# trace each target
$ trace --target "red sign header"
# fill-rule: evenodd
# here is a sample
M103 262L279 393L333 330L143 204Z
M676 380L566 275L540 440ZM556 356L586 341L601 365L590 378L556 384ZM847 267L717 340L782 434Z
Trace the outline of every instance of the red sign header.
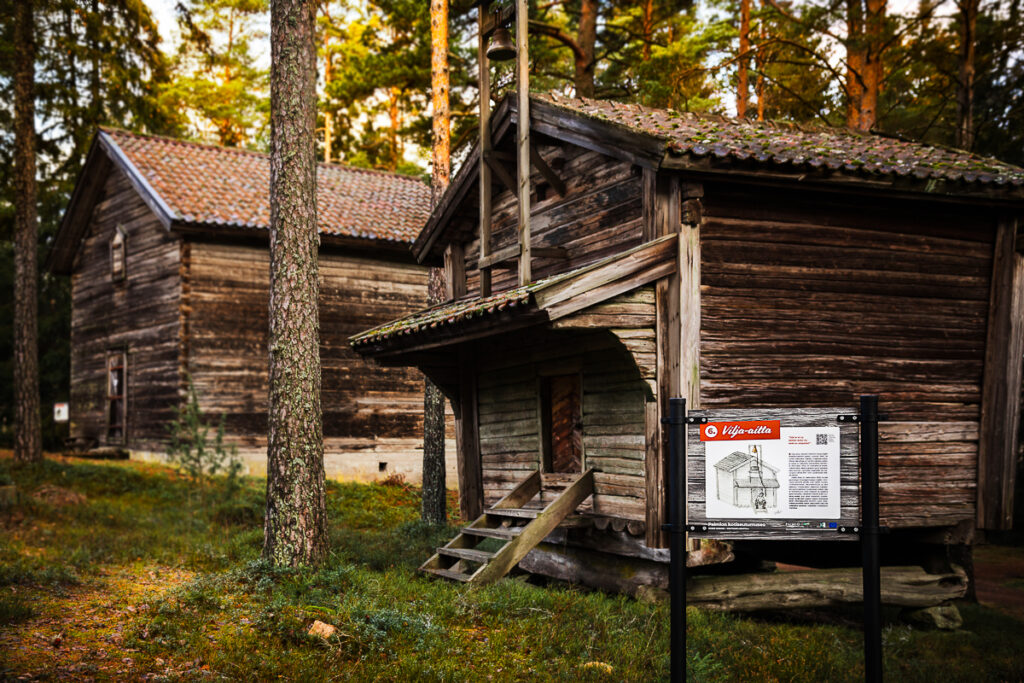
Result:
M766 440L780 439L780 420L767 420L765 421L753 421L719 422L705 424L700 426L700 441L737 441L757 439Z

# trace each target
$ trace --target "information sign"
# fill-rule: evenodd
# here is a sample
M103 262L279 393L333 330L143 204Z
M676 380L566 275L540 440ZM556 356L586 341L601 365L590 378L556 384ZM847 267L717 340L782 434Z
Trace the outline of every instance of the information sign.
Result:
M857 539L851 532L859 523L858 454L858 425L838 419L857 412L854 408L690 411L687 432L687 529L691 536L740 539L826 538L830 540Z

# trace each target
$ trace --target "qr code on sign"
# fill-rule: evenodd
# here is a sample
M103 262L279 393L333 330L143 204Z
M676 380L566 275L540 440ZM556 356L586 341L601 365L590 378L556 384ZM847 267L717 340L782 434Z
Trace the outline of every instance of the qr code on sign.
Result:
M816 445L828 445L828 435L824 433L816 434Z

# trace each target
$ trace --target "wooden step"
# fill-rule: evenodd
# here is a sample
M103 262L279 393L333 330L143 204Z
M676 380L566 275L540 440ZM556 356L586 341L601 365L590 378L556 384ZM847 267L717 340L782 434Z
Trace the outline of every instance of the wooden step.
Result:
M594 485L593 469L574 478L562 491L542 491L540 471L534 471L469 526L463 528L459 535L443 547L420 567L420 571L453 580L481 585L486 585L504 576L534 547L559 525L590 524L589 520L573 513L580 504L593 493ZM493 538L506 542L502 548L493 553L475 549L479 538ZM479 568L469 574L455 569L466 569L466 562L478 564ZM522 520L526 524L519 526L498 526L510 519Z
M519 535L524 527L491 528L483 527L466 527L462 529L462 534L507 540L513 539Z
M541 473L541 483L542 489L560 488L563 489L569 486L581 477L581 473Z
M494 558L476 572L472 580L475 585L486 585L495 581L505 575L524 557L582 503L588 497L594 492L594 472L591 468L584 473L538 516L525 526L519 534L496 553Z
M486 511L486 514L495 516L504 517L524 519L534 519L544 512L543 508L504 508L498 509L492 508Z
M459 572L441 568L421 567L421 571L443 577L449 579L461 582L468 582L473 576Z
M480 550L464 548L442 547L438 547L437 553L444 556L453 557L479 563L486 562L494 556L494 553Z

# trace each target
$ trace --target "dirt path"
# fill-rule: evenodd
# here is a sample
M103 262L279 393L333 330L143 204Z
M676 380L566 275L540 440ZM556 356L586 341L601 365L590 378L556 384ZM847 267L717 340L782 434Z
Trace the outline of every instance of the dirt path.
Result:
M16 680L82 680L147 679L149 674L163 674L172 664L158 659L151 661L143 660L137 651L126 646L124 628L133 616L148 609L150 604L164 593L191 578L190 572L152 565L107 568L83 585L62 590L8 587L2 590L22 591L37 614L27 621L0 629L0 678Z
M1024 547L996 546L977 546L974 551L974 565L977 599L983 605L1003 612L1024 621Z

